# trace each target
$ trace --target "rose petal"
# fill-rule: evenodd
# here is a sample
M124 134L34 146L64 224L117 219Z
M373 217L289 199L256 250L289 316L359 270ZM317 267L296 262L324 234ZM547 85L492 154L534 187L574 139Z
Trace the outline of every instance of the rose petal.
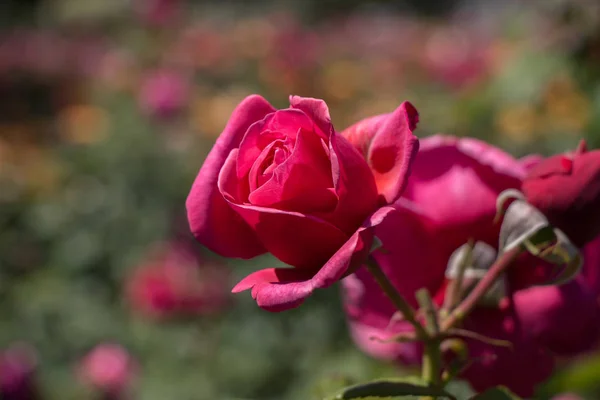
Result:
M329 110L325 102L320 99L300 97L301 96L290 96L289 100L292 108L302 110L306 115L310 117L318 129L317 133L321 133L324 139L328 140L330 136L334 133L334 130L331 121Z
M512 348L494 346L474 340L468 340L469 354L470 358L478 360L465 371L463 375L471 384L476 391L480 392L498 385L506 386L518 395L528 398L532 396L538 383L542 382L552 374L554 361L552 355L524 334L525 329L519 325L519 322L509 310L480 309L473 312L465 322L464 328L496 339L507 340L513 344Z
M594 295L585 284L582 277L567 284L559 286L552 286L534 287L516 292L514 296L515 309L520 319L524 331L528 332L532 337L552 351L562 355L572 355L589 350L597 343L600 336L600 311Z
M318 271L312 278L304 280L305 275L301 271L284 269L269 269L256 272L243 280L234 289L235 293L252 287L252 294L261 308L275 312L293 308L298 306L316 289L329 287L363 262L368 254L373 239L374 227L381 223L393 209L388 206L375 212L352 237L342 245L339 249Z
M290 265L314 270L324 263L330 256L346 242L348 236L331 224L317 218L294 212L237 203L232 192L238 188L236 170L237 149L233 149L221 170L219 178L219 189L229 204L246 222L256 234L264 248L282 261Z
M351 233L361 224L365 217L375 210L378 204L378 198L376 185L372 173L367 164L359 153L346 139L334 133L330 140L330 156L334 187L339 200L336 208L331 215L323 217L347 233Z
M461 139L437 135L422 140L419 154L412 167L411 178L404 194L409 199L418 204L422 209L427 210L428 215L445 229L459 229L469 232L472 236L491 243L497 239L497 232L492 222L495 214L496 200L499 193L508 188L518 188L524 171L517 161L501 151L474 139ZM487 231L482 238L482 230Z
M283 109L267 115L262 119L255 122L249 127L247 132L239 146L239 157L237 169L237 177L241 178L247 175L255 161L259 156L266 145L272 140L278 137L282 139L289 137L294 144L298 131L302 129L310 131L313 127L313 123L306 114L299 110L289 109Z
M444 273L451 250L447 252L440 252L438 247L434 247L437 251L431 251L433 241L428 227L429 223L427 217L405 207L398 205L376 229L376 235L383 244L383 250L374 251L373 255L383 271L393 284L405 297L411 305L418 306L414 294L418 289L425 288L429 289L431 293L435 294L444 281ZM359 306L347 310L353 319L375 327L382 328L386 326L396 309L366 268L359 268L354 275L364 285L364 292L358 302Z
M283 210L291 210L303 213L328 212L336 206L338 198L333 190L333 184L331 174L331 164L321 144L320 138L313 132L300 130L294 150L287 160L275 168L270 179L262 186L249 194L249 203L259 206L271 207Z
M419 148L419 141L412 133L418 121L418 111L408 102L403 102L394 112L385 115L373 117L363 120L343 131L342 136L349 140L355 148L362 152L372 171L376 181L378 191L388 203L393 203L402 193L407 181L412 162L416 155Z
M238 146L249 126L256 121L264 118L267 114L276 111L262 96L252 95L243 100L234 111L225 128L207 157L196 178L186 201L187 214L191 230L197 240L216 253L228 257L250 258L266 252L248 225L230 208L217 189L217 183L219 172L231 150Z
M584 256L584 262L582 274L581 274L587 285L594 294L598 297L600 297L600 236L586 245L583 250Z

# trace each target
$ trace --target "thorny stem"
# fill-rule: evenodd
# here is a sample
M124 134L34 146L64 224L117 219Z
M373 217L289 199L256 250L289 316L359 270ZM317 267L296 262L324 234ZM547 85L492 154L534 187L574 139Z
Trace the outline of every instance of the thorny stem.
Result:
M507 251L500 256L485 275L468 295L450 314L442 323L441 331L445 332L456 326L459 323L470 313L479 301L496 281L522 252L521 248L519 246Z
M395 306L403 315L405 320L413 326L416 334L419 339L424 341L428 340L429 336L425 329L417 319L415 311L411 305L406 300L396 289L388 279L379 266L376 260L371 256L369 256L366 266L381 288L386 294Z

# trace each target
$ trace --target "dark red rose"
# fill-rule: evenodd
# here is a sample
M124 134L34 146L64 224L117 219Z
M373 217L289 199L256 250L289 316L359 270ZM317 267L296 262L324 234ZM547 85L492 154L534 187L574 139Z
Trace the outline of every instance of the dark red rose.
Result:
M563 231L571 240L575 244L580 247L600 234L600 150L587 151L583 141L574 153L556 155L542 161L531 170L523 181L522 188L528 202L538 208L548 219L550 223Z

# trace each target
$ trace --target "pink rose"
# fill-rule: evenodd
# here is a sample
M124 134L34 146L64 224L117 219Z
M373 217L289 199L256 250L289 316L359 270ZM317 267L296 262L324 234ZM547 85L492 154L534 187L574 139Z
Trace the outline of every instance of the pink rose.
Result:
M85 384L89 385L106 394L108 399L118 399L122 397L130 384L135 374L135 365L129 353L122 347L116 344L105 343L97 346L88 354L84 358L79 366L78 374L80 378Z
M443 303L447 282L445 275L448 261L452 253L471 238L497 249L499 225L493 223L497 195L505 189L518 188L533 159L516 160L509 155L478 140L435 136L421 140L421 148L411 171L411 178L402 198L396 202L396 208L376 230L384 248L373 254L391 281L413 306L418 306L413 294L424 286L433 294L439 306ZM586 262L583 275L564 286L528 287L542 280L546 264L531 256L523 255L508 275L508 287L514 290L511 301L506 297L495 307L478 309L466 319L463 327L495 338L509 340L514 344L514 351L467 339L470 357L481 357L481 362L465 371L464 376L478 390L501 384L524 396L531 395L536 384L549 376L552 371L553 359L551 353L572 354L586 350L593 345L599 335L600 320L589 270L596 271L600 265L592 252L600 247L586 249ZM404 322L389 322L396 310L365 269L360 269L343 281L346 308L353 336L360 347L373 356L407 362L418 362L420 349L414 345L365 340L365 334L385 339L411 328Z
M398 199L403 189L418 142L412 132L419 116L412 105L404 103L372 133L361 154L344 138L336 133L332 125L327 106L322 100L292 96L290 109L276 110L262 97L254 95L248 97L237 107L204 163L194 183L186 203L191 230L199 241L215 252L228 257L251 258L267 252L295 268L264 269L249 275L234 288L234 292L250 289L259 306L267 310L278 311L299 306L314 289L328 287L362 263L371 246L374 228L392 208L384 206Z
M134 309L139 312L152 318L163 318L181 315L208 315L220 312L229 305L229 292L227 288L229 277L229 272L225 266L201 260L194 248L185 242L173 242L168 244L157 252L152 253L148 260L135 270L129 280L127 288L127 295Z

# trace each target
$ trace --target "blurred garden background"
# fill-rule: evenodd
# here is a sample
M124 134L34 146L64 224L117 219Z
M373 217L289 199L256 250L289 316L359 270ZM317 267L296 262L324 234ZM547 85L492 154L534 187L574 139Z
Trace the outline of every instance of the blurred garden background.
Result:
M0 388L18 370L27 378L16 399L70 400L113 398L149 400L258 399L317 400L343 384L400 372L360 353L350 341L337 290L319 292L302 307L276 316L258 308L248 293L232 296L229 289L251 270L279 263L269 256L239 263L222 259L196 245L188 231L184 202L196 173L237 103L250 93L260 93L276 106L285 107L290 94L322 98L328 103L336 130L342 129L364 117L393 110L404 100L410 100L421 113L418 136L439 133L483 138L518 156L530 153L552 154L574 148L583 136L591 148L600 147L600 4L597 0L483 1L448 1L269 0L255 1L114 0L1 0L0 5ZM540 400L568 390L590 399L600 399L600 350L566 364L539 391Z

